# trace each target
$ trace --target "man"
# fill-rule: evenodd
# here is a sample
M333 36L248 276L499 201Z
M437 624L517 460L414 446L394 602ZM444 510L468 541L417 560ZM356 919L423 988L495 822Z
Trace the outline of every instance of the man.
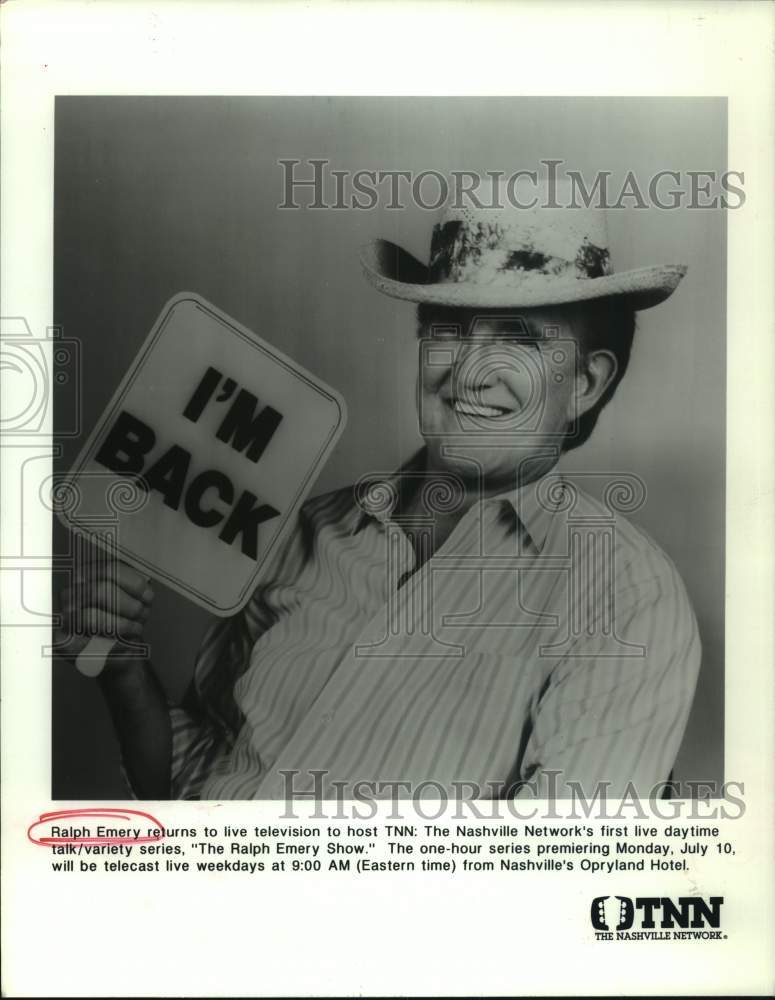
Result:
M202 646L185 704L169 709L151 665L115 659L99 678L119 733L127 776L137 796L218 799L435 795L494 798L507 795L623 794L629 787L645 797L668 778L684 732L701 657L694 615L676 569L654 543L620 514L638 505L639 481L626 475L609 484L602 504L553 470L562 452L582 445L627 370L637 311L666 300L686 271L676 264L614 274L602 212L572 209L451 207L434 229L428 268L395 245L378 240L362 253L364 273L380 292L418 304L420 363L417 397L423 448L396 474L366 476L355 485L307 502L292 533L243 613L213 627ZM112 613L134 635L141 634L150 597L139 574L120 564L114 572L121 597L116 609L99 597L68 596L99 624Z

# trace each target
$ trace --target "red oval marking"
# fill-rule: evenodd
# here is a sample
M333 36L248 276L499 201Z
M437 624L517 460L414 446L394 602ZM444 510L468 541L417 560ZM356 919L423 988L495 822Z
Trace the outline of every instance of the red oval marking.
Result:
M129 809L112 809L104 806L91 809L64 810L40 814L38 819L31 824L27 831L28 840L40 846L48 846L60 844L135 844L160 841L164 836L164 828L160 821L148 813ZM143 820L143 835L136 837L124 837L104 836L100 837L82 836L33 836L33 832L36 828L62 820L70 821L77 818L102 819L115 821L120 820L125 826L133 823L138 826L138 817ZM149 825L154 826L159 832L149 832Z

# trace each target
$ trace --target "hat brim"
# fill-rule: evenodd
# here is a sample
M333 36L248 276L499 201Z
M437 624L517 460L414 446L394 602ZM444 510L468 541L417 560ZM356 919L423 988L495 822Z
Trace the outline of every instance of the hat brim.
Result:
M537 307L595 300L613 296L626 297L635 310L647 309L664 301L672 294L687 271L687 265L670 264L642 268L595 278L580 279L528 273L524 282L517 286L473 282L441 283L429 281L429 269L415 257L396 244L378 238L361 248L360 259L365 276L378 291L395 298L412 302L464 307Z

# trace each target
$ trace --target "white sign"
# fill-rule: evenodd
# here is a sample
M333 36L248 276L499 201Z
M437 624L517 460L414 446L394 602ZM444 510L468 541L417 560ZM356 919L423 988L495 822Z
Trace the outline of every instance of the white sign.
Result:
M284 529L308 493L345 425L345 404L338 394L275 348L195 294L184 292L169 300L71 470L67 493L76 500L60 515L67 525L105 545L105 534L99 527L112 518L118 556L217 615L232 615L248 601L263 567L278 543Z

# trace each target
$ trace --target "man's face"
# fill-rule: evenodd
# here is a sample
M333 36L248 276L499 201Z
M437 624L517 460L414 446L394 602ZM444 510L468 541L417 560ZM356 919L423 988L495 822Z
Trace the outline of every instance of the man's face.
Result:
M556 463L565 437L583 406L579 407L579 390L585 383L577 334L582 318L578 311L564 307L521 310L507 314L505 310L438 310L421 334L418 406L421 432L426 441L431 467L453 471L467 480L482 480L487 489L507 488L536 479Z

